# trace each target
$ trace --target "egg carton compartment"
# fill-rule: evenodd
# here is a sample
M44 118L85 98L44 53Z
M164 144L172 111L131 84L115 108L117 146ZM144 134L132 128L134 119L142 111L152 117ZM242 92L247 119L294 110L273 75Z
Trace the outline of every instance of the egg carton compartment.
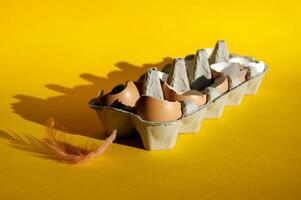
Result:
M115 105L116 101L116 97L110 94L93 99L89 102L89 106L95 110L107 134L111 133L116 129L118 138L128 137L137 132L140 136L142 140L144 148L148 150L164 150L173 148L176 143L178 134L196 133L200 131L203 119L213 119L221 117L225 106L233 106L240 105L244 95L256 94L263 78L268 69L265 64L260 73L252 71L252 66L248 70L248 74L243 76L248 78L242 79L238 79L232 74L247 73L237 70L237 63L243 63L244 65L258 65L263 66L258 62L254 62L253 58L249 57L230 55L230 62L223 62L213 63L210 67L214 68L214 74L219 73L226 73L229 87L226 91L221 89L222 83L213 90L221 92L211 96L209 92L207 95L197 99L194 97L195 102L201 103L192 111L184 114L182 103L187 99L184 93L176 93L167 83L169 78L177 73L181 75L185 66L184 61L179 59L173 64L179 68L172 71L164 69L156 78L156 82L148 82L143 85L140 77L139 82L128 82L124 89L116 92L123 95L118 97L117 101L127 102L132 106L125 106ZM156 95L156 98L142 95L147 83L153 87L158 87L163 88L163 93L152 89L148 91L148 95ZM216 50L209 48L202 52L208 53L206 59L210 60L211 56ZM155 111L146 107L151 104L156 106L151 108L158 108L156 112L161 112L158 119ZM171 112L175 108L179 108L179 105L182 109L180 118L176 113ZM143 76L157 76L157 74L151 69ZM162 114L161 110L164 108L162 102L167 104L169 110ZM160 100L160 98L175 98L175 102L172 101ZM175 119L166 121L163 117L166 115ZM189 86L186 80L180 87L185 88ZM213 83L205 88L211 87L217 84ZM228 68L234 69L229 74ZM216 77L211 80L217 80L221 77ZM206 96L207 102L202 104ZM193 94L200 95L196 90ZM135 100L129 101L129 96ZM106 104L112 104L112 106L104 105ZM193 59L188 62L193 63ZM176 87L180 86L173 83Z
M263 72L264 73L260 75L256 77L255 77L247 82L246 87L244 91L244 94L247 95L252 95L256 94L260 86L265 74L267 70L267 69Z
M227 105L229 98L229 93L225 93L227 94L224 94L207 105L207 108L204 117L206 119L215 119L221 117L225 106Z

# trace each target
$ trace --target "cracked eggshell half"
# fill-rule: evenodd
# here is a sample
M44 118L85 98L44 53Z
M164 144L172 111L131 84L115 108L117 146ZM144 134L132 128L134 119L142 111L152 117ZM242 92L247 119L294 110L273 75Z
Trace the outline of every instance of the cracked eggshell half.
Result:
M248 72L248 69L244 67L242 67L239 63L223 62L219 62L221 63L217 63L210 65L211 69L212 69L215 71L226 74L229 78L229 84L230 88L233 88L237 86L246 80L246 76Z
M102 97L105 105L108 106L114 106L115 103L120 104L131 107L134 107L136 103L140 96L139 91L137 87L134 82L130 81L128 82L127 82L125 86L123 85L119 85L114 88L113 88L111 92L107 94Z
M232 57L229 61L229 62L234 63L238 63L245 67L247 67L249 70L249 75L250 77L254 77L259 74L263 72L264 71L266 67L265 63L261 61L257 61L253 58L252 57L240 56L235 56L237 57Z
M217 72L213 70L212 70L214 78L214 80L213 84L208 87L212 87L216 89L217 89L217 91L221 94L222 94L228 91L229 89L229 83L227 75L226 75L222 73Z
M142 119L147 121L158 122L164 122L173 121L178 119L181 118L182 114L181 107L181 103L179 102L172 102L147 96L142 95L136 103L135 109L138 116Z
M211 70L214 81L210 86L205 89L205 93L207 94L207 101L211 101L217 98L229 90L230 87L229 84L228 76L225 74Z
M183 93L178 93L174 90L165 82L164 82L162 87L164 95L164 98L168 101L173 101L171 102L178 101L184 101L184 100L193 102L198 106L204 105L207 101L207 99L206 94L203 93L196 90L190 90Z
M263 73L266 68L266 66L264 62L260 61L258 62L249 62L243 65L245 67L249 68L249 75L250 77L254 77L258 75L259 74Z

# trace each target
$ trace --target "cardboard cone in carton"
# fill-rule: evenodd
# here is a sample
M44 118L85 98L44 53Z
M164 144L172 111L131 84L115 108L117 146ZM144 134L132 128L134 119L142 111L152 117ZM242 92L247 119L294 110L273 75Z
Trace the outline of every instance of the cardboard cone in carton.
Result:
M209 62L211 64L222 62L225 62L229 60L229 54L227 46L225 41L222 40L217 42L213 51L210 57Z
M152 68L148 69L145 75L143 86L143 95L149 96L152 97L159 99L164 99L163 92L161 86L160 78L158 72L156 68Z
M196 52L196 53L192 67L192 70L189 70L189 74L188 75L190 83L191 88L197 90L202 90L206 87L210 85L212 82L211 78L212 80L211 72L208 60L207 53L205 49L201 49Z
M184 59L180 59L178 58L174 60L174 64L170 73L168 77L167 83L176 91L179 93L181 93L190 90L190 88L187 74L186 67Z

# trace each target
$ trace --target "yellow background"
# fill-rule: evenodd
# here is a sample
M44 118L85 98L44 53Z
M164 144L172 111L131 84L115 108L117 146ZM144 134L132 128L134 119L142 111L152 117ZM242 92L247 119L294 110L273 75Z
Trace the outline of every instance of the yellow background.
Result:
M254 56L266 62L270 68L257 95L245 97L241 105L237 107L226 107L222 118L215 120L204 120L200 134L180 135L175 148L168 151L147 151L136 147L133 141L119 142L127 144L113 144L104 155L85 165L74 166L39 157L12 147L4 137L0 141L0 199L6 200L13 199L150 199L301 199L301 174L300 81L301 55L300 44L301 24L300 4L296 1L201 1L102 1L96 0L74 1L61 0L33 1L1 0L0 7L0 123L1 136L10 131L20 135L45 136L43 122L51 115L68 128L68 133L87 141L102 142L91 138L99 138L102 129L94 111L87 107L87 101L96 95L99 89L104 88L107 92L114 85L137 77L148 67L154 65L161 67L175 57L181 57L195 52L197 48L212 47L218 39L225 39L231 52Z

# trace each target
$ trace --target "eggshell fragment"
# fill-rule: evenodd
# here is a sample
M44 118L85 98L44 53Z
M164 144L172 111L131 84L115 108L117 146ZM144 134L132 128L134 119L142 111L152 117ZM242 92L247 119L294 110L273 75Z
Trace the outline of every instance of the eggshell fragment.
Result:
M235 79L233 78L237 78L241 80L242 81L246 80L245 79L245 77L247 73L247 69L241 67L241 65L236 63L233 63L229 65L229 66L222 70L222 73L224 73L230 76L230 78Z
M168 85L165 81L162 86L165 99L169 101L181 101L185 100L194 102L197 106L200 106L205 104L207 100L206 96L204 93L194 90L190 90L186 92L182 93L178 93L169 86Z
M218 92L222 94L229 90L229 84L227 76L224 74L220 74L220 77L219 77L215 79L213 84L211 85L210 86L210 87L215 88L216 88Z
M252 74L251 72L251 77L257 76L256 75L261 73L265 70L266 66L264 62L260 61L258 62L249 62L243 65L246 67L250 68L254 68L256 71L256 72Z
M260 61L256 61L250 57L242 56L238 56L230 59L229 62L234 63L238 63L245 67L247 67L249 69L249 73L250 77L254 77L259 74L263 72L265 70L266 66L264 62Z
M122 85L117 86L109 93L103 96L104 104L108 106L113 106L119 104L126 105L124 106L134 107L136 103L140 96L139 92L135 84L131 81L130 81L128 82L127 82L125 87Z
M226 68L232 65L233 64L235 63L225 62L220 62L218 63L212 64L211 63L210 68L216 71L217 72L221 72Z
M165 100L159 99L154 98L149 96L141 96L137 102L135 107L136 109L137 114L143 119L147 121L162 122L172 121L175 120L179 119L182 115L181 107L181 103L179 102L170 102Z
M219 62L221 63L216 63L210 66L212 69L218 72L225 73L229 78L230 88L234 88L235 87L246 80L246 77L248 70L240 65L239 63L223 62Z
M233 58L238 58L238 59L242 58L248 60L248 62L255 62L256 60L253 56L249 56L241 55L233 53L230 53L230 60Z
M230 58L229 62L234 63L238 63L242 65L244 65L249 62L252 61L246 57L238 56L240 57L236 57Z

